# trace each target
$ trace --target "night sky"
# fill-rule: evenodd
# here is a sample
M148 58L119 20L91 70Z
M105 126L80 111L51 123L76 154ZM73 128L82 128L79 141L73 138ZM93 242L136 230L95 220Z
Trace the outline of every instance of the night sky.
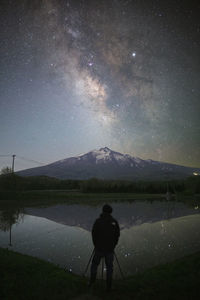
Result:
M0 60L0 155L9 155L16 154L16 170L40 165L17 157L23 157L44 163L48 163L92 150L107 146L111 149L145 159L153 159L187 166L200 167L200 3L192 1L177 1L84 0L71 0L1 1ZM0 157L0 168L11 165L11 157Z

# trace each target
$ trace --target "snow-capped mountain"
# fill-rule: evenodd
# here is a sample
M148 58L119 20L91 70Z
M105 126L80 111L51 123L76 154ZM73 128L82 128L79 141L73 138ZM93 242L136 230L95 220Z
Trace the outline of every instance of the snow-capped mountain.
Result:
M75 157L67 158L63 160L60 160L42 167L38 167L25 170L18 172L19 175L26 176L34 176L43 175L65 179L88 179L94 177L104 179L120 179L125 180L142 179L146 180L155 179L182 178L190 176L195 172L200 174L200 169L181 166L167 163L150 160L144 160L137 157L133 157L127 154L123 154L112 150L107 147L105 147Z

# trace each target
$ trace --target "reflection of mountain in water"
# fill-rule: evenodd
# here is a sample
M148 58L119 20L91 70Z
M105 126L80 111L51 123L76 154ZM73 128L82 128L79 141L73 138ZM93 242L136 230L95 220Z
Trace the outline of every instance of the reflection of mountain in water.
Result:
M112 204L113 210L113 216L118 220L121 229L128 228L134 225L139 225L145 223L150 223L163 220L199 213L199 209L189 208L184 204L179 202L167 202L155 201L151 203L143 201L136 201L133 203L122 203L118 204L114 203ZM44 208L26 208L25 213L30 215L42 217L46 218L55 222L71 226L77 226L87 230L90 232L94 221L101 213L101 207L95 207L83 205L57 205L53 206Z

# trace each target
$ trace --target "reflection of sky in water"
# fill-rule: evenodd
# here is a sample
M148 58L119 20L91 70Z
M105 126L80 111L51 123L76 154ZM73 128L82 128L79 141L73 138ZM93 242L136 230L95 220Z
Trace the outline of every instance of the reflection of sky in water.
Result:
M189 216L181 217L167 221L161 221L150 224L146 223L123 230L123 233L121 237L119 251L121 255L124 267L128 271L129 275L136 270L141 270L147 267L166 262L188 254L200 250L200 215L191 215Z
M173 211L173 217L162 219L166 210L165 204L158 203L154 205L154 210L149 202L148 206L152 208L149 211L145 203L142 210L142 204L133 203L135 204L117 204L113 205L114 209L113 215L118 219L122 229L119 243L116 249L116 253L123 271L125 275L130 275L138 271L157 264L163 263L194 252L200 250L200 214L193 214L196 210L188 209L182 204L175 204ZM64 206L63 205L41 209L35 208L28 211L44 217L32 216L26 214L20 223L12 226L12 249L16 251L45 259L80 274L84 272L86 266L93 248L90 231L92 223L102 210L98 207L94 208L81 206ZM5 247L9 247L9 232L4 232L0 231L0 246ZM47 219L56 219L57 222L63 223L65 214L65 223L70 225L63 225ZM115 266L115 276L119 276L117 264ZM73 220L73 224L70 224L71 220Z
M89 232L79 228L58 224L43 218L25 215L22 223L12 226L12 249L23 253L38 257L53 262L69 269L72 268L74 272L78 273L82 272L81 268L88 259L88 255L92 250L92 246ZM4 247L8 247L9 233L0 232L0 245ZM83 263L81 267L80 262L80 261Z

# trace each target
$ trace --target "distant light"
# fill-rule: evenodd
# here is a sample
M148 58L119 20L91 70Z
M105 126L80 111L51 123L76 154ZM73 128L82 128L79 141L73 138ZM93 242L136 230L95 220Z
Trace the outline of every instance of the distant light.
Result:
M134 58L136 56L136 52L133 52L132 55Z
M195 172L193 172L193 175L196 176L200 175L199 173Z
M127 257L130 256L130 253L127 253L123 256Z

